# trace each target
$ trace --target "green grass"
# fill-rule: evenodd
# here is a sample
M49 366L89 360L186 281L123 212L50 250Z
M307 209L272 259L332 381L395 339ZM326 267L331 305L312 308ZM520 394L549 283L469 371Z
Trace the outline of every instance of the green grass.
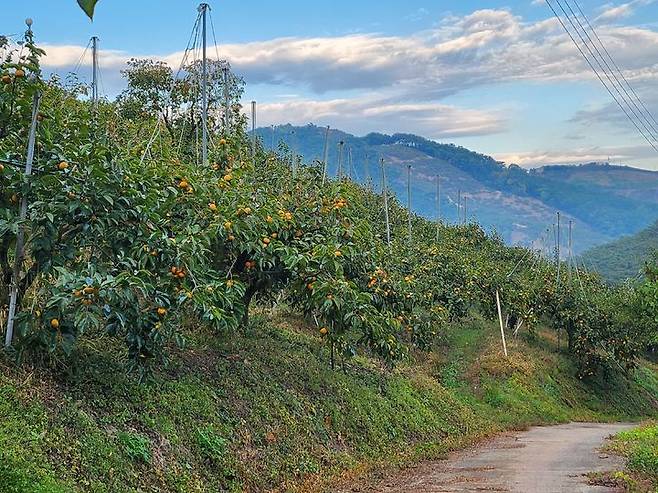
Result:
M631 491L644 491L651 492L658 491L658 424L651 422L629 431L621 432L614 437L609 448L614 452L626 458L627 467L631 474L618 475L624 482L626 487Z
M655 368L645 368L630 380L616 375L588 383L575 379L573 365L544 339L509 341L510 359L501 357L494 325L477 318L447 333L445 344L429 354L416 354L413 361L393 372L386 372L374 361L360 355L342 371L329 370L329 355L314 333L292 316L271 319L257 318L248 332L221 337L199 332L190 334L190 348L175 355L168 367L157 372L148 384L140 385L109 354L116 349L104 341L80 351L76 368L61 374L42 368L16 367L0 359L0 492L155 492L320 491L339 476L361 474L385 464L396 465L444 455L447 451L504 429L575 420L639 419L657 414L649 396L658 394Z

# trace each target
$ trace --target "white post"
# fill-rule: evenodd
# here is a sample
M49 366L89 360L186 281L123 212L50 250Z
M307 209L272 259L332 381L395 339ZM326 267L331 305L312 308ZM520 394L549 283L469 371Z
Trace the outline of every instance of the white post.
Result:
M5 347L10 347L12 343L14 328L14 321L17 308L18 292L21 271L24 252L24 227L21 222L26 218L27 212L27 198L24 194L21 200L19 216L21 223L16 236L16 250L12 275L12 282L10 296L10 300L5 339ZM41 98L41 94L38 91L34 96L33 103L31 124L29 133L27 155L25 171L25 176L30 176L32 172L32 167L34 156L36 134L37 118Z
M391 238L390 223L388 203L388 193L386 171L384 160L385 159L381 158L382 182L383 189L382 190L384 200L386 231L387 244L390 251L391 245Z
M208 130L207 126L208 116L207 71L207 31L206 27L207 21L207 11L209 7L207 3L201 3L198 8L202 15L202 161L203 165L208 165Z
M498 315L500 326L501 335L503 348L505 357L508 357L508 353L507 351L505 335L503 323L501 306L498 288L496 291L496 299Z
M323 185L325 184L327 175L328 164L329 140L330 127L329 124L326 128L325 135L323 153L323 168L322 181Z

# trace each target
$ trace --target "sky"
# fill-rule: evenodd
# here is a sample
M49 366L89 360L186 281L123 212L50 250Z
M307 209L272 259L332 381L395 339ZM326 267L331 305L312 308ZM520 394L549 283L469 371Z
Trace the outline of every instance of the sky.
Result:
M451 142L523 167L602 161L658 170L658 155L627 119L581 57L544 0L438 1L363 0L319 2L304 0L211 0L210 58L226 58L246 82L244 101L258 101L258 125L315 123L357 134L409 132L442 142ZM197 15L198 2L183 0L99 0L93 23L79 10L74 0L5 0L0 25L1 34L17 34L25 29L24 19L32 18L37 41L47 51L43 63L45 70L63 75L75 69L82 80L90 80L91 56L84 51L91 36L99 36L103 94L114 98L125 86L119 74L130 57L164 60L175 68L179 65ZM658 118L658 0L605 1L577 0L645 106Z

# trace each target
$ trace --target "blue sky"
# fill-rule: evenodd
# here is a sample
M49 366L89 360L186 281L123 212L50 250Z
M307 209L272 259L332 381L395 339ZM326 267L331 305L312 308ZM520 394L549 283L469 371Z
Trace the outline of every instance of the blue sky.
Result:
M371 131L412 132L441 141L454 142L503 160L529 166L605 159L658 170L658 156L620 114L541 0L491 1L414 1L373 0L318 2L301 1L227 0L210 3L220 52L247 81L246 100L259 100L259 123L266 124L314 122L361 134ZM183 0L99 0L94 23L89 22L72 0L23 0L3 9L0 33L20 33L25 17L32 17L38 40L45 45L48 55L44 63L52 72L65 73L76 65L91 34L101 38L104 91L112 97L123 88L118 73L130 56L161 58L176 66L195 19L198 2ZM615 58L654 115L658 116L658 4L653 0L627 0L607 3L579 0ZM84 59L79 72L86 77L89 60Z

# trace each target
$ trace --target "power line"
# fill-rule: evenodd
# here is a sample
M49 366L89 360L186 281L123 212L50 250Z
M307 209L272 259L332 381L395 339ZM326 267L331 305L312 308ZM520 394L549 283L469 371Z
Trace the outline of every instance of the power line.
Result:
M583 18L584 18L587 24L607 56L625 83L628 88L633 94L653 123L652 128L657 129L653 125L658 126L658 123L634 89L630 84L602 41L597 32L583 11L578 1L579 0L574 0L574 2Z
M580 53L607 91L629 120L635 127L642 136L656 152L658 152L658 148L640 127L625 107L619 100L612 91L583 49L565 23L550 0L546 0L547 3L557 19L576 47ZM555 0L573 27L579 33L573 22L559 0ZM582 40L582 35L578 35ZM588 51L592 52L588 47Z
M571 14L593 47L597 54L598 58L589 50L589 45L584 41L590 52L594 56L607 78L613 85L616 91L628 106L644 128L650 135L654 141L658 142L656 135L656 130L635 102L630 96L627 89L624 87L606 59L603 55L585 27L572 8L568 0L564 0ZM635 110L641 114L651 128L648 128L644 121L638 116ZM626 97L620 92L619 87L624 91ZM614 78L615 82L610 79L610 74ZM601 64L601 60L605 66L605 69Z

